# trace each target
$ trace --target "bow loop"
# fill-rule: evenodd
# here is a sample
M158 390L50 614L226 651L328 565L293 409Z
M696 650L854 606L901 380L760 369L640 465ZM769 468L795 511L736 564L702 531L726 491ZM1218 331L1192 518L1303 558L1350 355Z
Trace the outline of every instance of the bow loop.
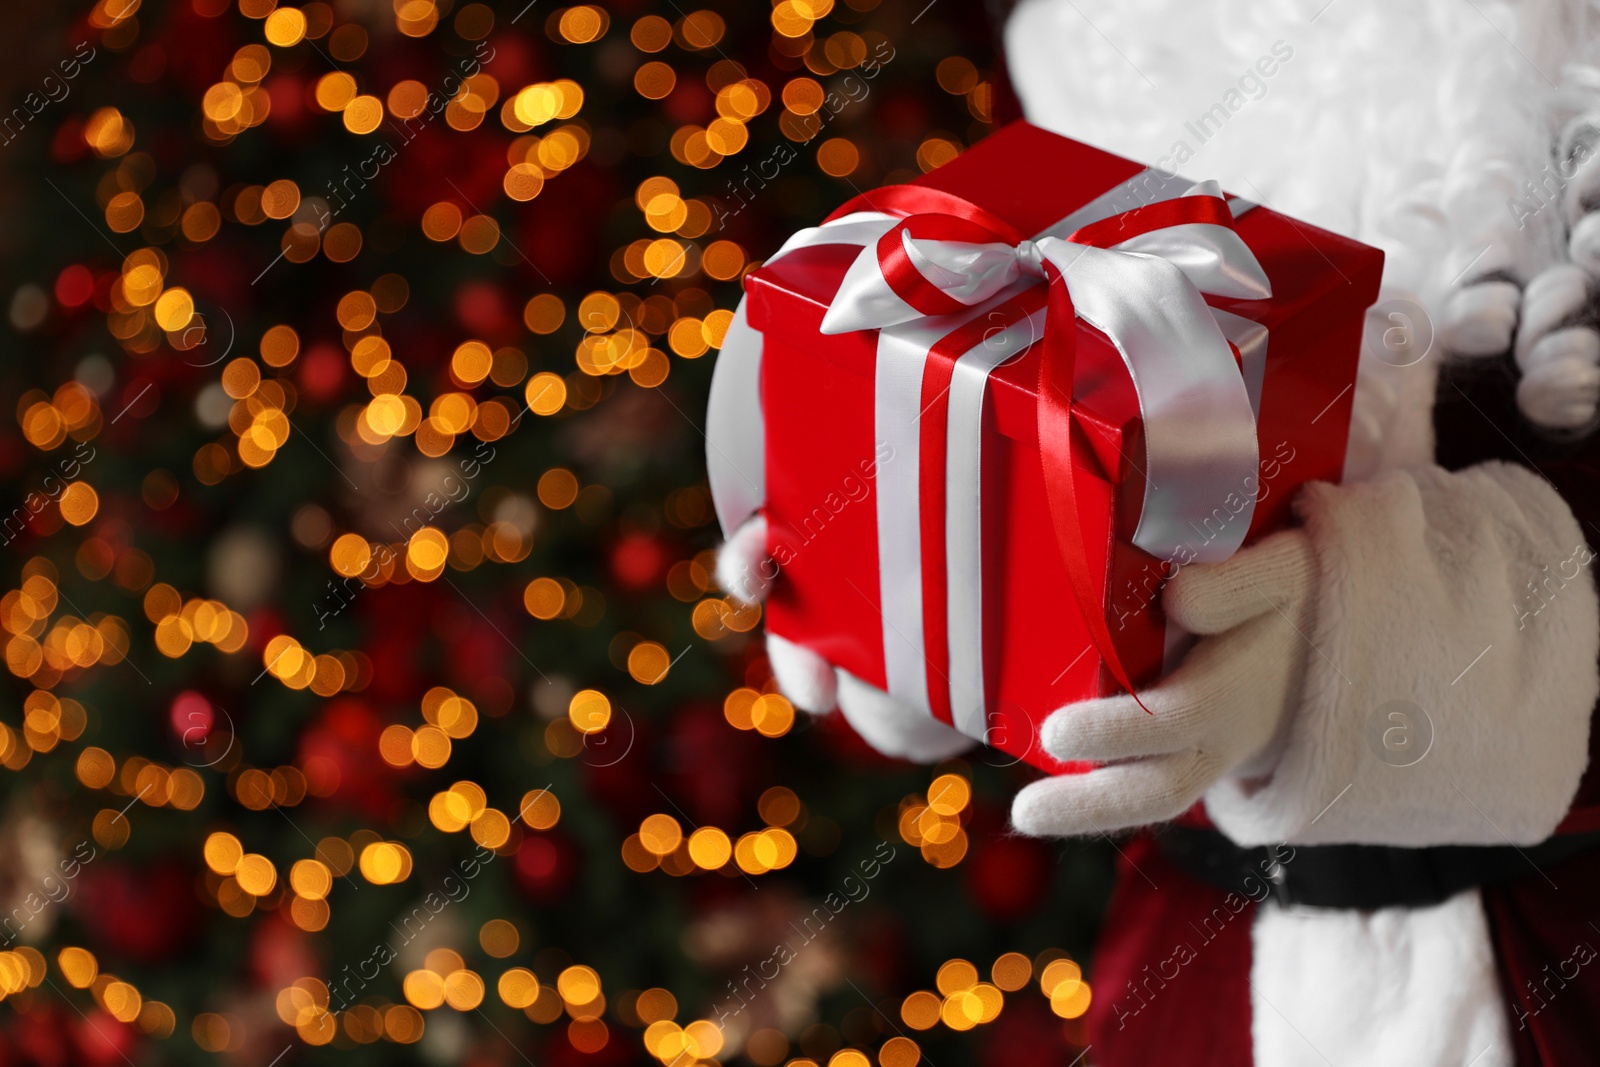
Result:
M1231 299L1252 300L1271 299L1271 286L1260 263L1235 230L1232 212L1214 179L1195 184L1181 197L1145 205L1080 228L1067 240L1128 253L1152 255L1175 264L1200 292Z
M990 299L1023 276L1044 277L1039 246L998 223L929 210L882 222L886 227L876 242L865 245L848 271L822 322L822 333L831 334L893 326L923 318L954 315ZM1064 239L1069 244L1164 260L1178 268L1195 291L1233 299L1270 299L1271 286L1258 260L1233 229L1233 216L1215 181L1197 184L1181 197L1145 205L1082 227Z
M1023 271L1017 252L1017 234L943 212L916 213L886 224L887 228L875 243L867 244L850 267L823 321L822 333L831 334L892 326L922 318L954 314L985 301L1015 281Z

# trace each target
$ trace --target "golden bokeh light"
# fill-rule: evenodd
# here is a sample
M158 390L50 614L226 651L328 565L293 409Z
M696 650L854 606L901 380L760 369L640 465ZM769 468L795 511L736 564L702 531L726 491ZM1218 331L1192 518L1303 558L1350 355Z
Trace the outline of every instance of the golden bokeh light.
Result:
M93 983L99 972L98 963L93 954L86 949L74 946L61 948L57 956L57 963L64 977L72 987L82 989L87 988Z
M1027 956L1016 952L1008 952L997 958L991 969L991 978L995 986L1004 992L1015 992L1024 988L1032 978L1032 964Z
M560 818L561 806L555 795L543 788L527 792L522 799L518 815L530 829L547 830L556 825Z
M559 31L562 37L573 43L588 43L599 39L606 31L609 25L609 17L603 9L593 5L580 5L566 9L561 14L559 20Z
M709 870L715 870L724 866L732 856L732 845L726 833L716 827L703 827L694 831L687 840L690 857L697 866Z
M612 718L612 708L610 700L597 690L587 689L580 691L570 699L568 711L568 718L572 726L581 733L586 734L595 733L606 728Z
M64 520L74 526L83 526L93 519L99 507L99 498L94 489L84 481L69 483L62 493L59 502L61 514Z
M535 1003L538 998L540 988L537 978L528 969L518 967L505 971L497 981L497 992L504 1003L513 1008L520 1009L528 1008Z
M505 919L492 919L487 921L480 927L479 936L480 947L489 955L496 958L505 958L512 955L518 950L521 938L516 925ZM536 997L538 988L536 980L531 990ZM504 989L502 984L502 997L504 997Z
M289 881L294 891L303 897L314 899L321 899L326 897L332 886L332 873L326 864L314 859L305 859L296 862L291 868Z
M241 889L255 897L263 897L270 893L277 882L277 872L270 860L260 854L246 853L238 861L232 873Z

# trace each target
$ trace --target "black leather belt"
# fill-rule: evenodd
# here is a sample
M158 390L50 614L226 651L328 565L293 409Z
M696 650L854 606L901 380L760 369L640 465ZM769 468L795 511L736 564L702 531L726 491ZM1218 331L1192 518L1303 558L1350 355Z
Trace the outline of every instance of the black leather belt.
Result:
M1465 889L1539 875L1544 869L1600 844L1600 833L1562 835L1525 849L1512 846L1438 846L1419 848L1362 845L1276 846L1242 847L1215 830L1170 825L1157 833L1156 842L1165 857L1191 876L1220 888L1260 901L1270 896L1280 903L1318 907L1367 910L1398 906L1423 907L1441 903Z

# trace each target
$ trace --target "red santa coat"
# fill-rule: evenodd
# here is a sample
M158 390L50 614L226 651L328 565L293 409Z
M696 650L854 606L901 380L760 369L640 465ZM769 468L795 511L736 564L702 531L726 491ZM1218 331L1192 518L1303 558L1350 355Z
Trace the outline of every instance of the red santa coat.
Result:
M1252 1063L1252 932L1260 909L1279 906L1246 884L1232 890L1195 878L1165 857L1148 832L1123 845L1120 877L1092 968L1095 996L1087 1017L1091 1062L1106 1067L1133 1067L1169 1061L1177 1048L1192 1067L1249 1067ZM1600 929L1593 903L1600 898L1600 847L1579 854L1480 889L1517 1067L1551 1067L1600 1062ZM1505 366L1471 376L1446 371L1435 412L1439 463L1451 470L1494 459L1518 463L1540 472L1560 492L1595 545L1600 533L1600 435L1561 445L1531 430L1515 409L1513 373ZM1600 763L1595 758L1600 731L1590 730L1590 763L1558 836L1600 831Z

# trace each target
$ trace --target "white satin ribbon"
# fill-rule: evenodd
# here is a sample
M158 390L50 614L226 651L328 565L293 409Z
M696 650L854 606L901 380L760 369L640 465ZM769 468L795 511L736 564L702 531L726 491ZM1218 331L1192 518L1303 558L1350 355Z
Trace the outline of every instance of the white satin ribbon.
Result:
M880 604L887 691L903 702L931 715L927 673L922 568L920 466L920 411L923 375L931 348L947 331L923 319L900 328L878 332L874 377L874 418L875 454L893 456L876 468L876 506Z
M1133 544L1161 559L1172 559L1185 549L1199 562L1220 562L1239 548L1249 524L1249 515L1240 515L1217 536L1197 543L1192 524L1212 514L1231 495L1246 492L1259 466L1254 411L1231 350L1198 290L1181 282L1180 267L1159 258L1077 245L1049 236L1038 242L1039 251L1063 274L1078 315L1112 340L1134 384L1142 415L1145 443L1144 498Z
M1231 497L1243 496L1253 511L1253 496L1247 492L1258 467L1254 404L1225 338L1200 292L1242 299L1269 298L1270 284L1254 255L1231 228L1209 223L1188 223L1142 233L1106 249L1046 236L1015 245L915 239L901 232L911 264L929 282L960 303L976 307L1027 276L1042 277L1046 258L1062 273L1079 316L1106 335L1119 352L1136 389L1145 433L1144 498L1132 543L1155 556L1169 560L1185 550L1202 563L1229 558L1242 543L1251 515L1238 515L1216 536L1196 540L1193 530ZM830 334L870 328L892 328L929 319L894 292L882 271L875 241L862 247L823 319L822 332ZM1222 196L1215 182L1187 186L1181 195ZM908 418L921 407L915 402L904 413Z
M1212 223L1186 223L1140 233L1110 247L1111 251L1159 258L1176 265L1194 287L1203 292L1234 299L1258 300L1271 298L1271 286L1255 256L1233 229ZM910 261L920 274L947 296L967 306L979 305L1024 275L1041 276L1039 244L1047 240L1061 240L1065 235L1050 233L1014 246L1008 244L918 239L903 231L900 236ZM866 246L849 269L822 322L822 333L832 334L892 326L924 316L892 290L880 267L875 242ZM1216 181L1190 185L1179 195L1223 197Z
M991 371L1022 354L1043 336L1047 311L1042 308L1013 325L988 336L956 361L950 386L947 427L946 497L947 617L950 706L953 724L966 735L987 742L988 718L984 664L983 619L984 554L982 532L985 509L983 502L984 408Z
M760 396L761 333L748 325L745 300L741 300L720 350L709 391L705 431L708 480L715 510L725 539L759 511L765 501L765 435ZM874 242L896 219L881 213L860 211L824 225L795 232L766 263L770 263L797 249L830 244L863 245Z
M1149 231L1114 246L1115 250L1156 256L1176 264L1197 288L1204 292L1233 299L1252 300L1270 299L1270 283L1256 258L1233 229L1210 223L1189 223ZM1180 196L1200 195L1223 198L1222 190L1215 180L1207 180L1188 187Z

